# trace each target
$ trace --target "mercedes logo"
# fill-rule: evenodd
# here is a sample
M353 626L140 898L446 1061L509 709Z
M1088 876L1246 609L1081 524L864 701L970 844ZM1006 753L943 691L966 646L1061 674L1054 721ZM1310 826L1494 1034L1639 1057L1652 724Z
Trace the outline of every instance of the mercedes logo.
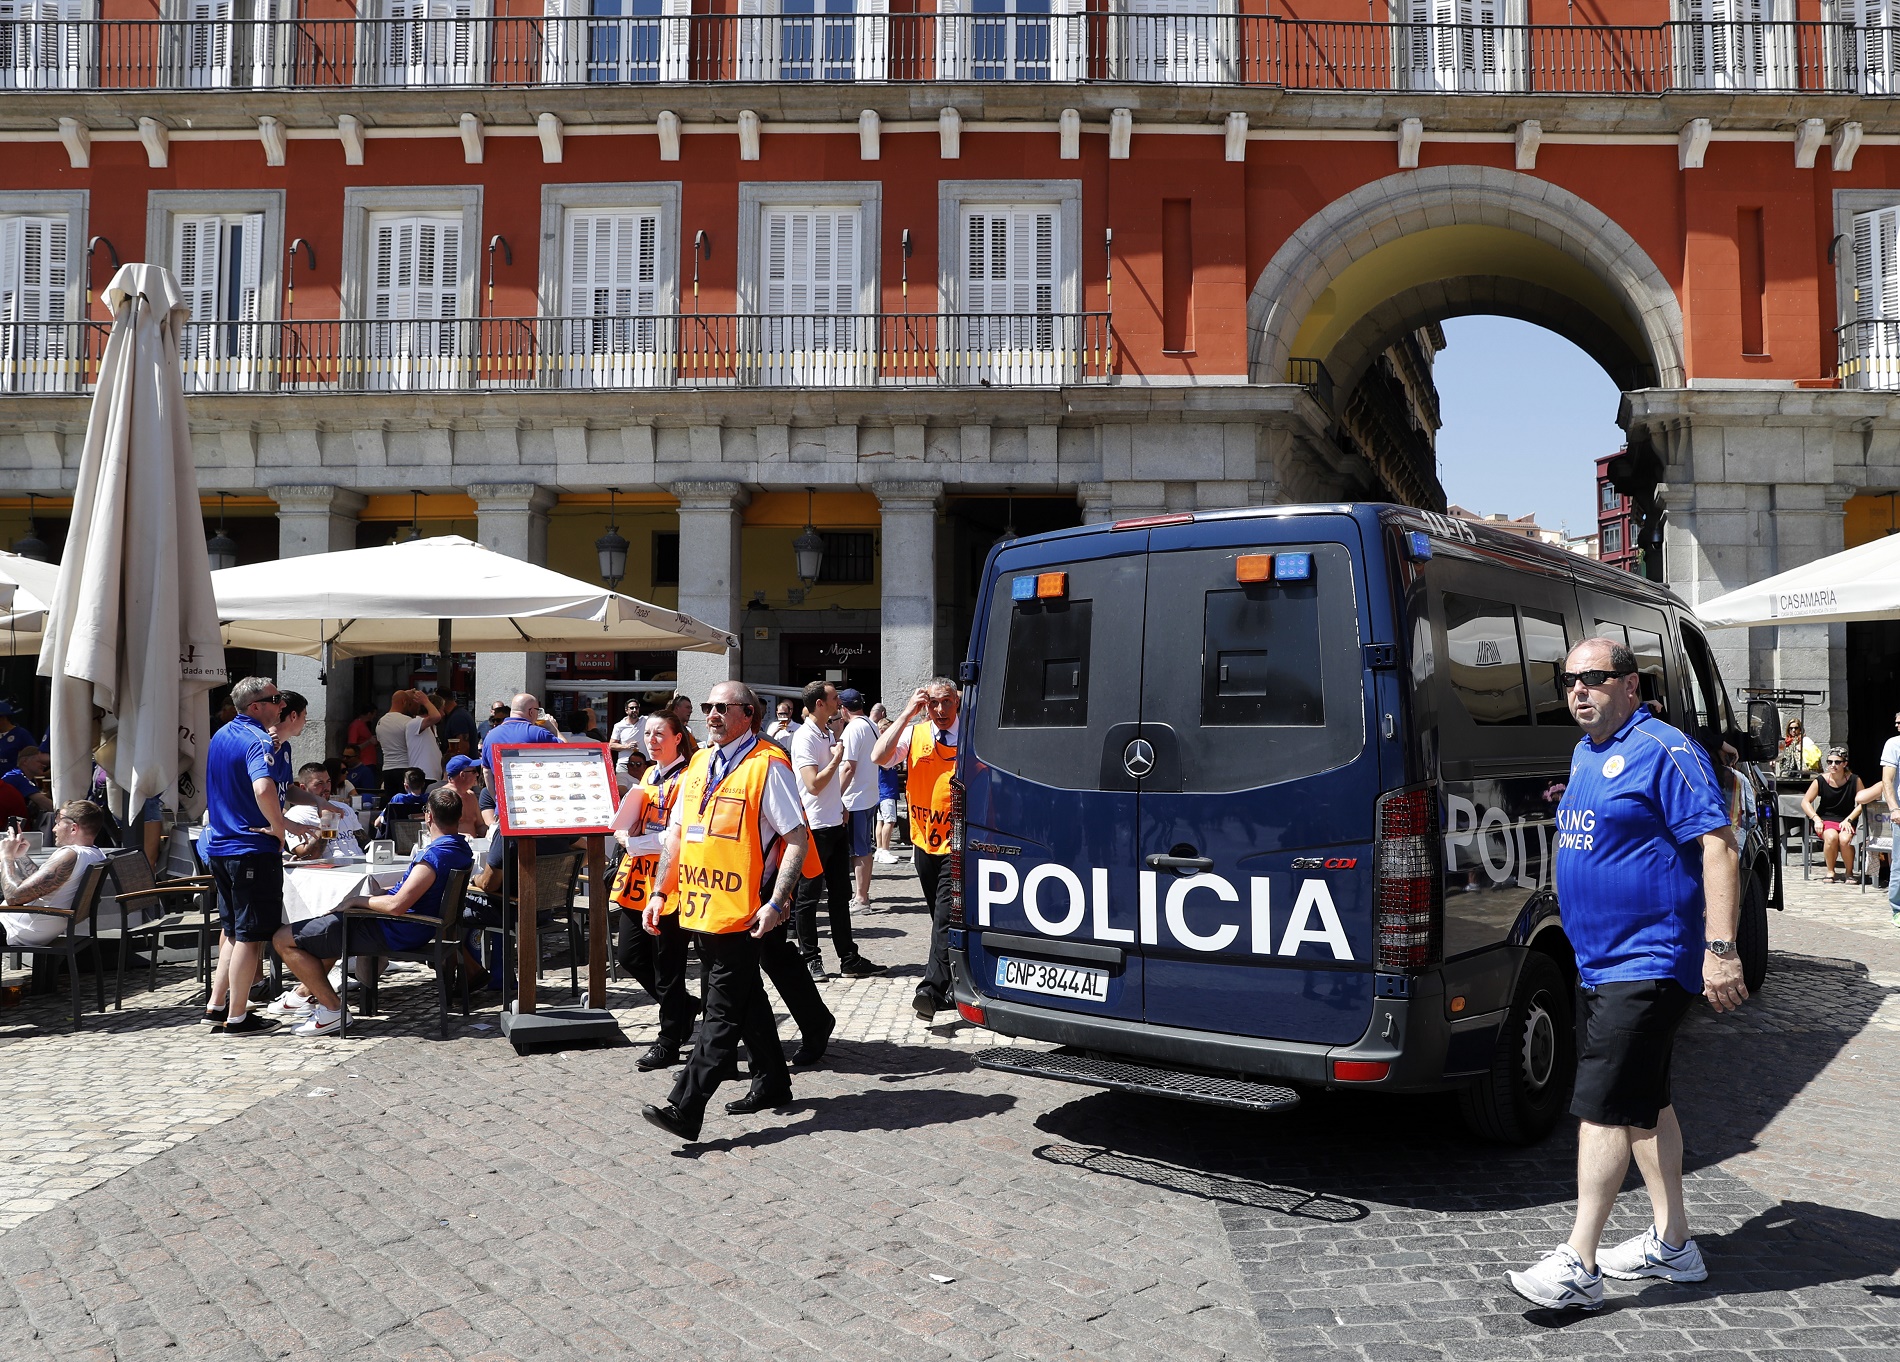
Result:
M1130 776L1137 779L1143 778L1153 770L1155 763L1154 750L1146 739L1136 738L1128 744L1124 752L1124 766Z

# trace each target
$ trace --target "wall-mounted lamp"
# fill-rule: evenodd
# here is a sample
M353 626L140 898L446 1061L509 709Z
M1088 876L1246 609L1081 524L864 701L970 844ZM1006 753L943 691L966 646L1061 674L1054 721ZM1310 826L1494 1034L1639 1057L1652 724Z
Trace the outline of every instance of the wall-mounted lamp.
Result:
M629 543L618 531L615 504L617 489L609 487L610 501L609 524L605 533L595 541L601 580L610 589L617 589L626 571Z
M102 235L94 235L88 243L85 298L88 314L94 297L92 285L93 273L93 256L98 249L103 247L107 253L115 272L120 268L120 257L110 240Z
M908 266L914 251L911 229L906 228L901 231L901 251L900 266L901 292L903 311L908 312Z
M807 523L793 545L797 575L806 588L816 583L821 570L825 548L823 539L812 524L812 501L814 489L807 486Z
M513 263L512 250L504 236L496 233L489 241L487 250L488 264L486 299L489 315L493 316L495 261L495 255L498 247L503 254L505 264L511 268Z
M228 493L221 491L216 494L219 501L219 520L216 533L208 541L206 546L210 569L214 571L235 567L238 561L238 546L225 532L225 504Z
M299 249L305 252L308 271L314 272L316 265L314 248L306 239L299 237L290 242L287 252L286 285L285 290L285 319L289 321L294 315L294 274Z
M696 231L693 251L694 255L692 284L694 312L698 314L700 291L700 268L702 259L710 261L712 251L710 235L704 228Z
M40 562L53 562L49 546L37 535L36 504L36 494L28 493L29 506L27 535L13 544L12 551L20 556Z
M406 543L417 542L423 538L419 522L419 493L412 490L412 524L407 534L401 536L392 542L399 543Z

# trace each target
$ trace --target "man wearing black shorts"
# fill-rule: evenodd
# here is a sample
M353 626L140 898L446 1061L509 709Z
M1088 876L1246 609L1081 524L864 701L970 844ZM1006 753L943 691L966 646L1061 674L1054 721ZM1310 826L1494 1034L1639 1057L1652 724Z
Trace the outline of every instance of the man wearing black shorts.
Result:
M1578 1211L1570 1238L1527 1270L1507 1274L1513 1291L1550 1309L1600 1309L1605 1275L1625 1280L1702 1281L1708 1272L1687 1227L1682 1194L1682 1137L1670 1097L1670 1067L1675 1031L1700 992L1718 1012L1739 1006L1747 997L1734 944L1739 918L1739 862L1721 786L1707 752L1643 706L1637 661L1623 642L1594 637L1572 649L1561 680L1571 712L1583 729L1558 813L1555 882L1564 927L1574 950L1579 975L1578 1060L1572 1111L1579 1119ZM1654 1222L1643 1234L1601 1252L1598 1245L1633 1154L1651 1201Z
M269 677L246 677L232 687L231 700L238 714L213 735L204 764L208 819L198 849L208 865L217 890L222 926L219 953L205 1018L221 1034L245 1037L276 1028L276 1021L248 1014L249 992L265 950L282 923L282 849L287 829L282 810L282 789L290 780L287 748L280 761L270 730L280 720L284 702Z

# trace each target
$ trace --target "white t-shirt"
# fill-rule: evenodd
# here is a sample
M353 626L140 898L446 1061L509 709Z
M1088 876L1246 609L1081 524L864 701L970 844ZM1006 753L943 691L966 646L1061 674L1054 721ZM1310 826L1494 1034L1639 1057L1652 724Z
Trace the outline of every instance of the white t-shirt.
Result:
M391 710L379 719L375 727L375 734L381 755L381 767L384 772L406 769L409 764L406 730L409 719L399 711Z
M320 827L322 810L317 806L305 804L295 804L284 808L285 822L307 827ZM364 830L355 812L346 807L331 809L336 815L338 831L343 834L362 834Z
M443 758L435 739L433 728L425 728L426 716L417 716L407 721L404 728L407 754L407 766L423 770L432 782L443 778L444 770Z
M617 753L615 761L616 768L623 773L627 771L631 754L637 750L643 757L647 756L643 738L643 721L623 719L613 727L610 741L615 744L632 743L631 749Z
M777 838L805 826L798 783L790 768L774 760L768 773L761 801L761 830ZM698 809L687 810L685 798L675 799L668 828L683 828L689 815L696 823L700 816ZM738 747L732 758L736 763L758 740L756 735L749 735L731 745ZM718 750L714 749L712 760L717 764Z
M1887 740L1883 747L1880 758L1880 764L1883 768L1890 766L1900 768L1900 733Z
M844 793L843 803L846 812L859 812L874 809L879 802L877 768L872 759L872 754L879 736L877 726L865 716L860 715L850 718L843 735L845 764L855 763L853 778Z
M45 945L59 938L66 930L67 918L34 913L0 911L0 928L4 929L6 941L23 946ZM71 909L86 866L103 862L107 853L101 847L80 845L67 848L76 854L77 860L72 873L56 891L34 902L33 906L51 909Z
M843 824L845 808L843 803L840 774L835 771L824 787L815 793L807 793L802 775L797 782L808 824L815 829L836 827ZM789 743L792 764L795 770L822 770L831 760L832 741L828 732L808 720L793 729Z

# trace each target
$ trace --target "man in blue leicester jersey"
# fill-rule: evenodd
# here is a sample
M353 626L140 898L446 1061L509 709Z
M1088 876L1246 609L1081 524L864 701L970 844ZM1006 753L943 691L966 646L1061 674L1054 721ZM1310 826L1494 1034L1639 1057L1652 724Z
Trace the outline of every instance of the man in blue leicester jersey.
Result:
M1560 679L1571 711L1583 729L1558 813L1555 883L1564 927L1573 947L1579 974L1578 1055L1572 1113L1579 1117L1579 1205L1571 1237L1529 1270L1507 1274L1513 1290L1546 1309L1597 1309L1604 1303L1602 1278L1704 1281L1708 1272L1687 1227L1682 1194L1682 1136L1670 1099L1670 1063L1675 1031L1699 992L1718 1012L1736 1007L1748 997L1734 943L1739 921L1739 859L1718 776L1703 748L1643 706L1636 659L1624 644L1596 638L1572 649ZM1643 1234L1598 1254L1598 1245L1633 1153L1653 1206L1654 1224Z

